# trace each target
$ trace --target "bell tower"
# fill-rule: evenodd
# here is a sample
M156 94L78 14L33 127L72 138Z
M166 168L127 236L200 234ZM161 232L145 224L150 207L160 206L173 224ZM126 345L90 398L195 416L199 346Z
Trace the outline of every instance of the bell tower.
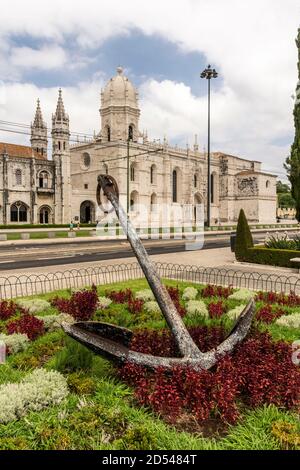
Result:
M71 213L71 161L69 141L70 140L69 121L69 117L65 110L62 95L62 91L60 88L55 115L54 113L52 117L52 133L53 159L55 163L55 217L56 223L65 224L70 223Z

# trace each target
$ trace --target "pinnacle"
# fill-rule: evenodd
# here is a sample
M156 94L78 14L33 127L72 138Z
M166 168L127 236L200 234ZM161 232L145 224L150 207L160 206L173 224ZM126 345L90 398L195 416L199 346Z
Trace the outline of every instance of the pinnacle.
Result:
M40 104L40 99L37 100L37 106L34 121L33 126L37 128L42 128L46 127L46 126L43 120Z
M55 119L60 121L68 119L68 117L65 111L62 95L62 90L63 89L59 88L59 93L56 111L55 115Z

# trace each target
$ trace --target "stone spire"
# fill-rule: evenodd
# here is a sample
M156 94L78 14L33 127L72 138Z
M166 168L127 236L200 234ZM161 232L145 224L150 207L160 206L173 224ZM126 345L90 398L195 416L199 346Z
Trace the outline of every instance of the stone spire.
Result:
M69 117L65 110L62 95L62 91L63 90L59 89L59 93L56 110L55 114L52 115L52 132L53 146L54 152L58 151L61 152L68 151L69 147L69 140L70 136L69 127Z
M197 152L199 151L198 136L199 135L195 134L194 147L194 151Z
M40 105L40 101L38 98L37 102L37 106L33 123L31 125L31 143L32 149L43 155L47 158L47 147L48 143L47 134L47 126L43 119L42 113Z
M60 87L59 91L59 95L57 105L56 112L54 116L57 121L69 120L69 118L65 111L62 95L62 91Z
M46 126L43 120L40 104L40 100L38 98L37 102L37 106L34 120L33 125L35 127L43 128L46 127Z

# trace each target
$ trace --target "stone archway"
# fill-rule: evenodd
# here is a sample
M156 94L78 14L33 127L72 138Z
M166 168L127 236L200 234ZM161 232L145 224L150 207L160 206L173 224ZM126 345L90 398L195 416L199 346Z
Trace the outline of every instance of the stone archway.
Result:
M202 220L198 220L203 216L203 212L199 206L202 206L203 204L203 198L201 194L197 192L197 193L194 194L194 222L198 222L198 223Z
M85 201L81 204L80 209L80 223L85 224L89 223L93 223L95 220L95 206L93 202L91 201Z
M39 210L39 223L44 225L51 224L53 223L52 216L52 211L50 207L48 206L42 206Z

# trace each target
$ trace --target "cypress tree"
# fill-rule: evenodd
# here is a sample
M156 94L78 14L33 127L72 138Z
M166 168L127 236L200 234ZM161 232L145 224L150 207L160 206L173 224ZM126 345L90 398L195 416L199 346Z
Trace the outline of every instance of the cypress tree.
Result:
M239 216L236 234L236 244L235 249L236 259L239 261L247 261L247 252L249 248L253 247L253 239L244 210L241 209Z
M291 149L291 155L287 158L285 167L287 171L289 179L291 183L292 191L292 195L296 203L296 217L299 223L300 221L300 27L298 30L298 36L296 40L296 44L298 48L298 83L296 91L296 98L294 110L295 134L295 139Z

